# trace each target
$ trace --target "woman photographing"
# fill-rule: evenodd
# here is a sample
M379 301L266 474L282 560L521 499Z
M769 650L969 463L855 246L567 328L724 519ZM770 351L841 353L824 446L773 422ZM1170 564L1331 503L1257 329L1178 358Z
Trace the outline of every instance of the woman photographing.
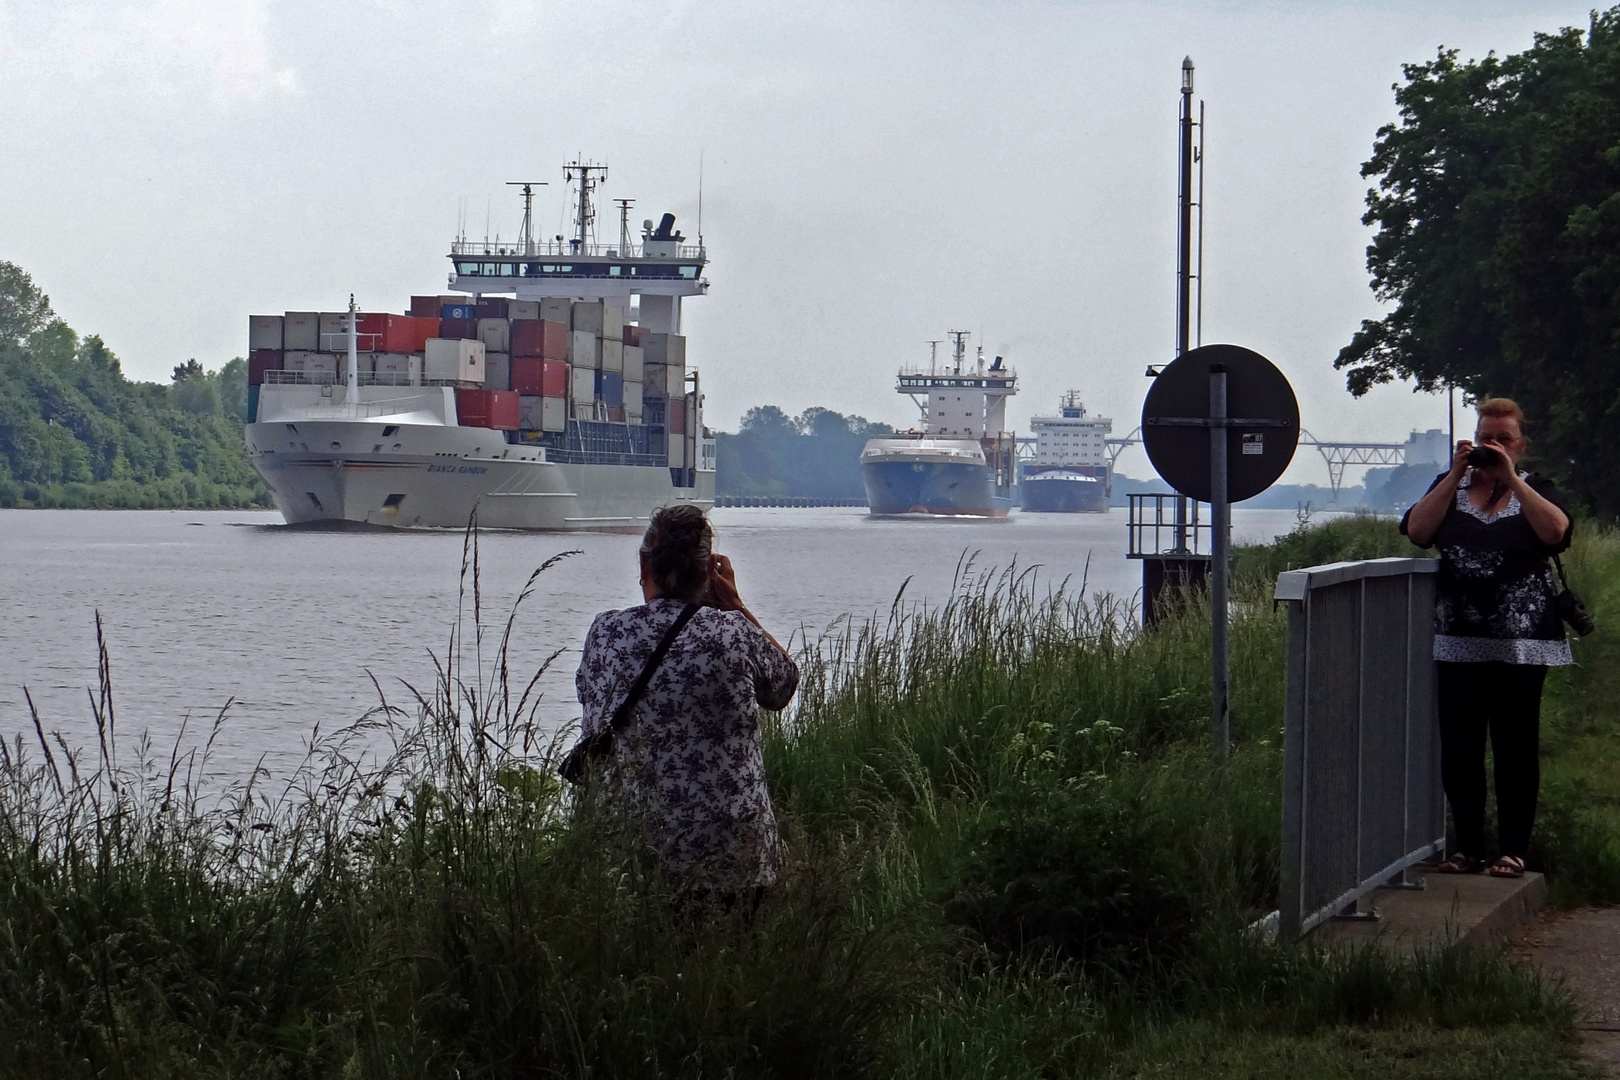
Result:
M756 898L776 879L780 857L777 827L765 777L757 709L784 709L797 688L799 673L793 660L742 603L730 559L712 552L713 532L701 508L685 503L655 511L638 554L643 605L598 614L587 635L575 683L583 709L583 744L611 723L614 734L610 750L616 790L660 857L672 883L688 897L708 897L728 908L745 896ZM626 699L639 684L643 690L625 711Z
M1452 811L1458 847L1439 868L1456 874L1484 869L1485 751L1487 736L1493 747L1500 856L1488 867L1494 876L1521 877L1535 816L1539 782L1539 713L1546 668L1572 663L1547 558L1569 548L1572 526L1558 490L1547 480L1517 469L1527 444L1523 411L1511 399L1493 398L1479 402L1475 439L1459 441L1450 467L1406 513L1400 528L1416 545L1439 549L1434 655L1436 662L1443 786Z

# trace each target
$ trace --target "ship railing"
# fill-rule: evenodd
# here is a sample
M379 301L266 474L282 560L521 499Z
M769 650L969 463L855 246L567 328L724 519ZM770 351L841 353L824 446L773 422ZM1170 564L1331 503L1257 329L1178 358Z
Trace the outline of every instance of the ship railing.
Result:
M672 253L647 254L645 244L632 244L626 248L616 244L591 244L579 245L567 240L560 242L555 241L535 242L526 245L493 241L458 241L452 243L451 256L474 256L496 258L553 258L588 257L668 259L700 259L705 257L705 248L701 245L678 245Z
M347 385L346 373L335 371L292 371L272 370L264 373L264 383L275 385ZM403 372L359 372L357 376L359 386L415 386L424 383L419 377ZM457 385L453 381L447 385Z

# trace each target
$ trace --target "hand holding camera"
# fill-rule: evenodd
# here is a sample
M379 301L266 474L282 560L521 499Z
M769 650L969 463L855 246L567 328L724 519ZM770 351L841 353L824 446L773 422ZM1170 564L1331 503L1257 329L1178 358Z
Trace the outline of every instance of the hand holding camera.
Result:
M746 611L736 584L735 571L729 558L723 555L715 554L710 557L710 591L715 607L727 611Z
M1460 440L1457 445L1452 464L1453 471L1458 475L1466 468L1481 470L1487 470L1500 467L1510 476L1512 468L1512 460L1500 447L1488 442L1476 444L1468 440Z

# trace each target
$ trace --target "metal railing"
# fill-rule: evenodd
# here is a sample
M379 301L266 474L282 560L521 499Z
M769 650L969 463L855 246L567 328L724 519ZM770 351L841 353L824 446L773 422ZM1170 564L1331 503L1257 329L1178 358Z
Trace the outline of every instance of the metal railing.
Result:
M573 240L518 242L460 240L451 244L451 256L474 256L493 259L512 258L540 258L601 257L635 259L641 258L658 259L674 258L688 260L706 257L703 245L681 244L675 241L648 240L641 244L633 243L627 247L619 244L589 243L579 247ZM653 244L657 254L647 254L646 243Z
M1212 523L1208 516L1209 505L1172 493L1129 493L1127 527L1128 540L1127 557L1133 559L1162 558L1193 558L1207 560L1210 556Z
M1284 739L1284 792L1278 931L1284 940L1293 940L1333 917L1377 917L1363 902L1379 886L1406 887L1406 869L1445 850L1444 798L1440 781L1433 642L1436 561L1424 559L1387 558L1325 565L1280 574L1273 597L1288 608L1287 682Z

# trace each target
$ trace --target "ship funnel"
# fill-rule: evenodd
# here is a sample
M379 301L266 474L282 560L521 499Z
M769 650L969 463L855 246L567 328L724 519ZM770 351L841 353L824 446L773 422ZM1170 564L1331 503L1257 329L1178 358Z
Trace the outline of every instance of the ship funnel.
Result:
M678 236L674 234L675 215L671 213L664 213L652 239L661 241L678 240Z

